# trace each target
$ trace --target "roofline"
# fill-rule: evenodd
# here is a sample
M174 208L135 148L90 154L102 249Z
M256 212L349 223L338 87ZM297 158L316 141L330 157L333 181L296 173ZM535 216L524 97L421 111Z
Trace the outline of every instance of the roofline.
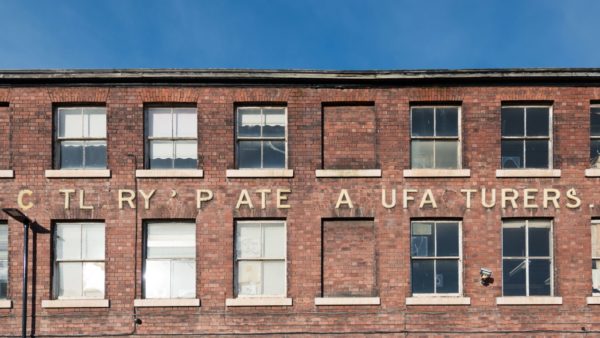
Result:
M508 68L506 69L464 69L452 70L446 69L424 70L278 70L234 69L51 69L29 70L0 70L0 85L23 84L47 84L51 83L66 84L105 84L118 83L127 84L146 83L179 84L227 83L252 84L327 84L388 84L408 82L438 83L459 81L466 82L504 83L509 82L543 82L600 83L600 68Z

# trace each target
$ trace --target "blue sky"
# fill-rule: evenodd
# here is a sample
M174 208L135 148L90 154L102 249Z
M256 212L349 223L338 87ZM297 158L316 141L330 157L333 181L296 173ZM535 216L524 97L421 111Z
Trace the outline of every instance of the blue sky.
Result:
M212 1L188 0L90 0L50 1L0 0L0 69L63 68L248 68L271 69L437 69L529 67L600 67L600 0L286 0L216 0Z

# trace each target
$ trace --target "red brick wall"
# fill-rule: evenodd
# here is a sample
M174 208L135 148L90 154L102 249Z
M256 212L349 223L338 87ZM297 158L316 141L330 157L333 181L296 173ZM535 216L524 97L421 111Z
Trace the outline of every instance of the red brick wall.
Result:
M368 88L262 87L147 87L125 86L97 87L48 87L26 86L0 88L0 102L8 102L8 130L4 121L0 126L0 169L15 169L15 179L0 179L0 207L14 207L19 189L32 189L35 206L26 212L47 228L53 220L106 220L106 298L110 300L110 308L43 309L40 301L51 298L51 235L39 234L35 243L36 255L31 266L29 297L33 299L36 335L98 334L226 333L314 333L331 331L425 335L429 333L480 336L516 332L554 336L560 331L600 330L600 306L586 305L586 297L591 295L590 218L600 216L600 208L588 206L600 201L599 179L583 176L589 162L589 102L600 99L600 88L591 86L438 86L434 87ZM133 310L133 299L141 297L141 220L177 218L196 219L197 228L197 295L201 302L200 308L158 308ZM287 222L288 296L294 300L292 307L227 308L224 300L233 296L233 219L248 218L285 218ZM381 306L354 306L318 307L313 298L321 296L321 243L322 218L372 217L378 256L376 277ZM503 217L553 217L555 293L563 298L563 306L496 306L496 298L502 295L501 221ZM463 220L463 294L471 298L471 306L406 306L406 297L410 297L410 222L411 218L455 218ZM143 104L166 102L196 103L198 110L199 159L205 174L203 179L135 179L134 170L143 166ZM226 179L225 170L234 168L233 117L236 102L287 102L288 112L289 167L295 170L293 179ZM64 103L105 103L108 116L108 165L113 175L108 179L45 179L44 170L52 168L52 105ZM321 151L323 102L374 102L378 128L376 153L383 173L381 178L315 179L315 170L323 167ZM554 119L554 167L562 170L561 178L496 178L495 171L500 166L500 108L503 101L529 101L552 100ZM470 178L403 178L403 170L410 168L409 155L409 102L462 102L463 166L471 170ZM579 209L485 209L476 202L468 211L460 188L576 188L584 200ZM22 227L14 221L9 220L9 293L14 307L0 310L0 335L20 335ZM438 208L418 209L418 203L387 210L381 206L381 189L432 188L438 199ZM277 209L272 199L265 209L234 209L241 189L290 188L289 209ZM118 189L136 189L158 189L151 210L119 209L115 199ZM70 209L65 210L59 188L86 189L86 202L95 206L95 210L78 210L76 196ZM213 189L216 198L198 212L194 199L197 188ZM333 208L341 188L348 189L355 209ZM495 283L486 288L479 284L479 267L489 267L494 273ZM134 328L134 313L144 322ZM171 199L171 189L177 190L178 196ZM0 119L6 120L5 113L0 110ZM260 196L252 194L256 205Z
M324 169L372 169L377 168L376 123L375 107L367 104L356 105L342 104L332 105L323 105L323 117L324 121L323 132L323 151Z
M373 221L357 220L323 221L323 297L369 296L377 296L376 283L376 259Z

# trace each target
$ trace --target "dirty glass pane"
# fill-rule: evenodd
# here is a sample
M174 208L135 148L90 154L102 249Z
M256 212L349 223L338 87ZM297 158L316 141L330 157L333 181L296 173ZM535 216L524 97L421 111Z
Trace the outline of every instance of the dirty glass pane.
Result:
M196 243L195 238L195 223L149 223L147 226L147 231L146 258L195 258L196 251L195 247Z
M261 141L240 141L238 147L238 168L261 168Z
M173 111L174 111L175 125L175 137L190 137L197 138L197 112L195 108L174 108Z
M174 168L197 168L197 143L196 139L191 141L175 141L175 155Z
M196 292L196 277L195 260L173 260L171 265L172 269L172 274L170 298L195 298Z
M173 142L171 141L151 141L150 146L150 166L152 169L171 168L173 167L173 159L174 155Z
M284 261L265 261L263 267L264 277L263 284L263 295L277 295L281 296L286 294L285 286L286 276L286 270Z
M549 222L545 221L529 221L529 246L528 244L529 251L529 256L543 256L547 257L551 255L550 250L550 226Z
M252 108L238 108L238 136L247 137L261 137L261 132L262 119L260 109Z
M285 141L263 141L262 145L263 147L263 168L285 168Z
M62 141L60 147L60 162L61 160L60 169L80 169L84 167L83 159L84 145L84 141Z
M105 168L107 167L106 163L107 159L106 150L106 141L86 141L85 144L85 168Z
M526 116L527 136L549 136L549 108L527 108L526 112Z
M269 258L285 258L286 254L285 253L286 236L285 235L285 228L282 223L278 225L274 224L264 224L263 228L264 230L264 257Z
M600 136L600 107L593 107L595 108L591 108L590 121L590 128L591 136Z
M522 168L524 167L523 146L523 141L519 140L502 140L501 145L501 162L502 168L507 169Z
M415 169L420 168L433 168L434 166L433 149L434 145L434 141L421 141L413 140L411 143L411 168Z
M238 295L258 295L262 294L261 283L262 279L261 277L262 275L261 262L251 261L239 261L238 264L238 269L237 273L238 277L238 281L237 285L238 289Z
M591 140L590 155L590 166L593 168L600 168L600 139L598 140Z
M83 292L82 296L86 298L104 298L105 280L105 263L95 262L84 262L83 265L83 271L82 288Z
M57 280L58 281L57 286L58 292L57 296L60 298L82 298L82 262L70 262L64 263L58 263Z
M526 264L525 260L521 259L503 259L503 296L526 296Z
M144 279L144 298L170 298L170 283L171 277L170 260L146 260Z
M411 226L411 255L414 257L431 257L435 256L435 232L434 234L435 228L432 223L424 222L413 222Z
M79 138L83 137L83 127L82 112L81 108L58 108L59 120L59 129L58 131L59 137Z
M437 235L437 251L436 256L459 256L459 228L458 223L443 223L437 223L436 227Z
M261 228L259 223L251 223L241 222L237 224L237 239L236 246L237 258L258 258L262 256Z
M551 265L549 259L531 259L529 267L529 296L544 295L551 295L551 278L550 269Z
M262 137L285 137L285 127L286 123L285 110L284 108L268 108L263 110L265 122L263 128Z
M105 256L105 225L101 223L91 223L87 224L83 224L81 227L82 235L82 259L87 260L104 260Z
M524 136L524 108L504 107L501 110L501 122L502 136Z
M600 223L592 223L591 227L592 247L592 257L596 257L600 258Z
M459 293L458 276L458 260L441 260L436 260L436 274L435 279L436 289L436 293Z
M526 253L525 252L525 221L514 221L512 222L504 222L503 227L503 235L502 233L503 241L503 257L524 257Z
M548 168L548 162L549 161L548 154L548 141L542 140L525 140L526 168Z
M458 141L441 141L437 140L435 143L435 168L458 168Z
M411 279L412 286L412 290L413 294L422 293L434 293L434 284L435 280L434 273L434 260L412 260Z
M434 136L434 108L412 108L412 136Z
M77 223L58 223L56 229L55 239L56 259L59 260L67 260L65 259L77 260L81 259L81 225Z
M458 108L436 108L436 136L458 136Z
M600 260L593 260L592 263L592 273L593 285L592 285L594 294L595 293L600 293Z
M148 111L148 136L153 137L173 137L173 124L172 117L171 108L149 108Z

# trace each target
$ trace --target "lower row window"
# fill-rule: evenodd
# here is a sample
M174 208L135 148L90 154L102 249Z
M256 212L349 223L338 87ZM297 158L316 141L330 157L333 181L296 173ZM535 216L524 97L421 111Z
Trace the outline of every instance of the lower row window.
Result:
M0 223L0 299L4 299L7 298L8 272L8 227L6 223Z

